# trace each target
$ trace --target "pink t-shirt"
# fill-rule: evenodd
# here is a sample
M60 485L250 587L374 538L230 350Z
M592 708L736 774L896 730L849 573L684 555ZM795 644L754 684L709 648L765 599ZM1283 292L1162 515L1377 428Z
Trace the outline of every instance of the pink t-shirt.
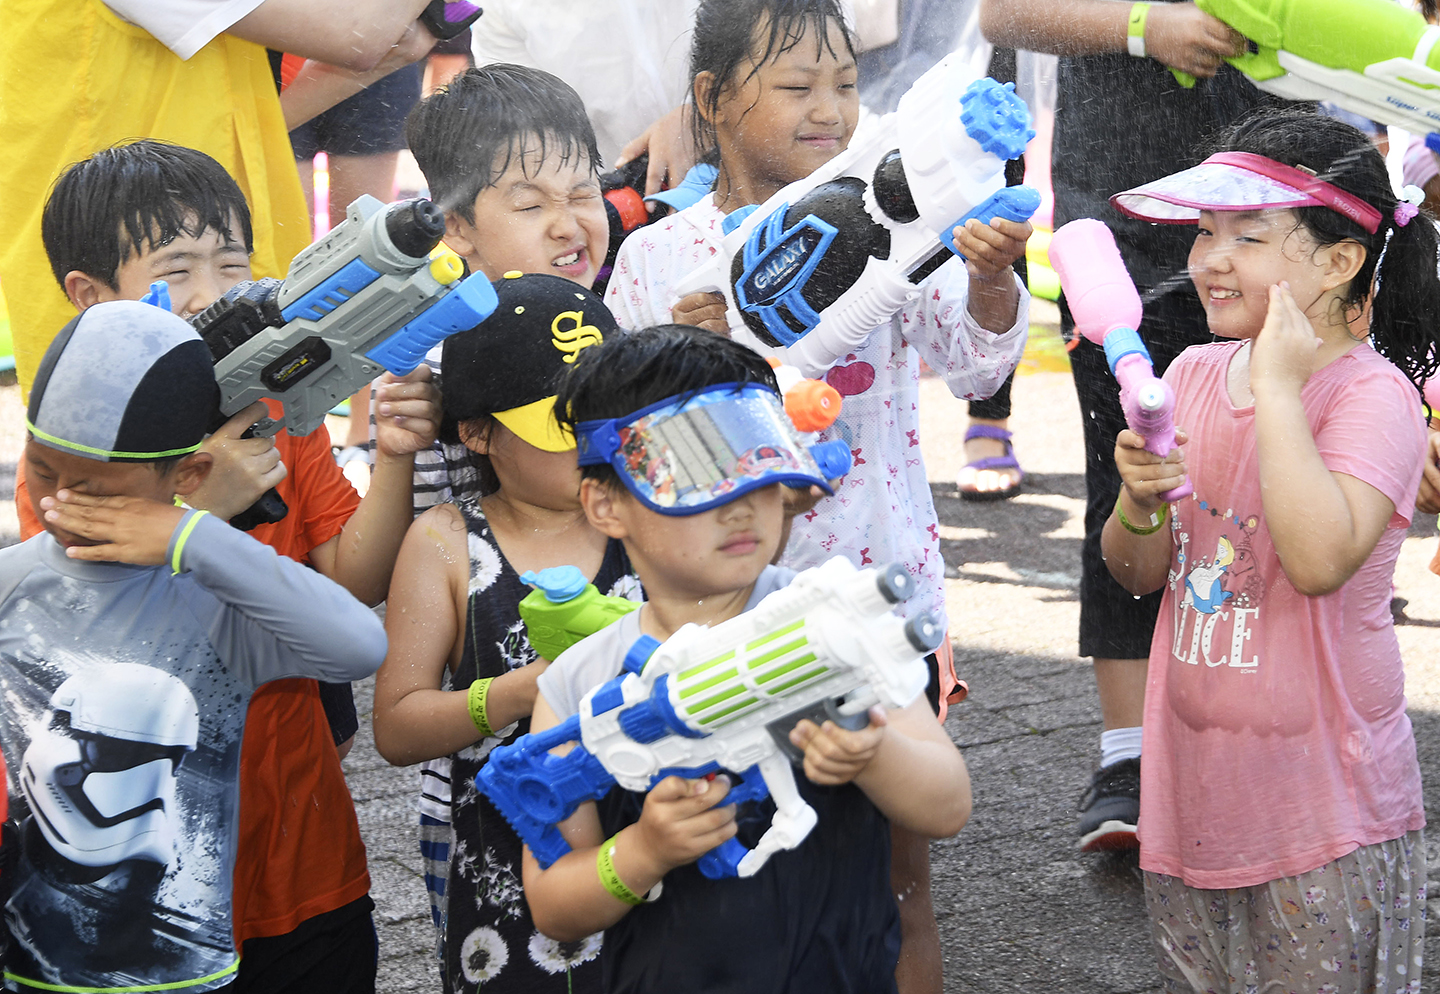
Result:
M1243 887L1312 870L1363 845L1392 839L1425 825L1419 768L1404 692L1404 674L1389 607L1392 575L1418 489L1425 433L1417 391L1395 367L1364 343L1312 376L1301 394L1306 413L1325 466L1370 484L1393 502L1396 510L1371 556L1340 590L1314 598L1299 594L1285 576L1266 527L1259 482L1253 408L1233 408L1226 389L1227 366L1243 343L1226 342L1189 348L1165 374L1177 394L1176 422L1190 432L1186 456L1195 494L1177 503L1170 530L1176 549L1152 644L1144 719L1140 834L1142 867L1208 889Z
M794 521L782 564L800 570L843 554L859 567L896 561L906 563L919 582L917 592L905 605L907 611L929 610L944 618L944 563L941 556L938 521L919 447L918 385L921 360L942 377L955 396L968 399L993 396L1022 355L1027 333L1029 295L1022 286L1014 325L998 334L983 329L968 311L968 275L959 259L946 262L921 285L923 292L878 328L855 351L831 357L826 369L804 369L803 375L825 378L843 397L841 417L820 438L844 440L851 449L855 464L834 495ZM621 246L605 300L623 329L671 322L671 309L679 297L671 288L719 251L723 215L709 195L686 210L639 229ZM788 359L783 350L769 348L746 330L733 337L759 353Z

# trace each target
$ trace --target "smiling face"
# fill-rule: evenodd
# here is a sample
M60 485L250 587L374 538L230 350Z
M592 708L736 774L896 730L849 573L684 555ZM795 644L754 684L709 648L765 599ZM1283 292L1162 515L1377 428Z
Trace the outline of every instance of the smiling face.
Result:
M764 199L785 185L805 177L846 148L854 131L859 111L855 60L848 50L840 25L829 23L825 39L817 37L814 22L806 21L803 33L793 45L756 69L753 62L742 64L720 99L714 126L724 171L730 175L730 186L749 190L749 200ZM756 27L755 43L763 47L769 27L762 23ZM704 72L696 79L697 91L709 85Z
M1189 272L1207 314L1210 331L1227 338L1253 338L1262 329L1267 315L1269 287L1288 280L1297 303L1314 321L1329 289L1330 257L1335 246L1319 246L1288 208L1253 211L1202 211L1198 231L1188 259Z
M159 248L147 242L127 257L115 274L117 288L97 284L95 302L109 300L139 300L147 294L152 282L162 279L169 284L173 312L185 318L198 313L236 284L251 277L250 257L233 221L229 233L207 228L198 235L183 233Z
M609 241L609 225L599 184L588 159L582 155L565 160L553 155L536 164L536 152L513 155L505 171L475 198L473 223L453 212L448 213L446 242L465 259L472 271L482 272L493 281L510 271L559 275L590 289L604 260Z

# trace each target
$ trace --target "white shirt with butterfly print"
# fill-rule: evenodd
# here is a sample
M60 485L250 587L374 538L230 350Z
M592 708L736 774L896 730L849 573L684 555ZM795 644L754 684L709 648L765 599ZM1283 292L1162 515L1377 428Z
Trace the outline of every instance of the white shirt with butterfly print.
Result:
M836 358L824 378L843 395L843 414L821 439L842 438L850 445L855 465L834 494L795 521L782 564L795 569L809 568L842 553L858 566L903 561L920 583L919 593L907 604L907 614L926 608L944 617L944 567L939 548L938 522L919 446L918 386L921 360L941 377L957 399L983 399L997 391L1022 356L1029 322L1029 293L1020 282L1020 302L1013 325L999 334L982 328L968 311L968 274L958 258L947 262L921 284L921 293L874 332L859 349ZM636 329L672 321L671 310L678 298L671 288L718 251L724 213L714 207L712 194L684 211L637 230L621 246L605 299L622 328ZM736 333L735 339L765 355L780 354L747 332Z

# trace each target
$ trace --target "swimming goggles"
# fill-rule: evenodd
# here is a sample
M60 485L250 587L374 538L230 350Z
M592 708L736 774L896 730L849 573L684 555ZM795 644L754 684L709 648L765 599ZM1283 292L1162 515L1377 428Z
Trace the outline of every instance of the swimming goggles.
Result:
M831 495L829 480L842 476L850 469L850 448L841 440L806 447L786 417L780 396L764 385L726 383L692 394L668 398L622 418L586 421L575 425L580 466L610 464L628 489L641 502L663 515L692 515L729 502L749 491L779 483L803 489L815 484Z

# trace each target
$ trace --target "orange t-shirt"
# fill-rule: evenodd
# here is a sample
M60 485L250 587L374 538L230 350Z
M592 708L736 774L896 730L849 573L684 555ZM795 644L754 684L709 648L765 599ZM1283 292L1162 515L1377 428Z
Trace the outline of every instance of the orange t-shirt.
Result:
M338 908L367 894L370 882L358 822L314 679L296 678L265 683L252 695L242 745L240 773L240 830L234 878L233 914L237 948L245 939L287 934L308 918ZM306 563L311 550L338 535L360 500L333 460L328 432L322 426L307 437L276 436L276 443L289 474L276 489L290 508L285 520L253 529L252 536L292 559ZM16 501L22 539L42 530L32 508L21 462L16 471Z

